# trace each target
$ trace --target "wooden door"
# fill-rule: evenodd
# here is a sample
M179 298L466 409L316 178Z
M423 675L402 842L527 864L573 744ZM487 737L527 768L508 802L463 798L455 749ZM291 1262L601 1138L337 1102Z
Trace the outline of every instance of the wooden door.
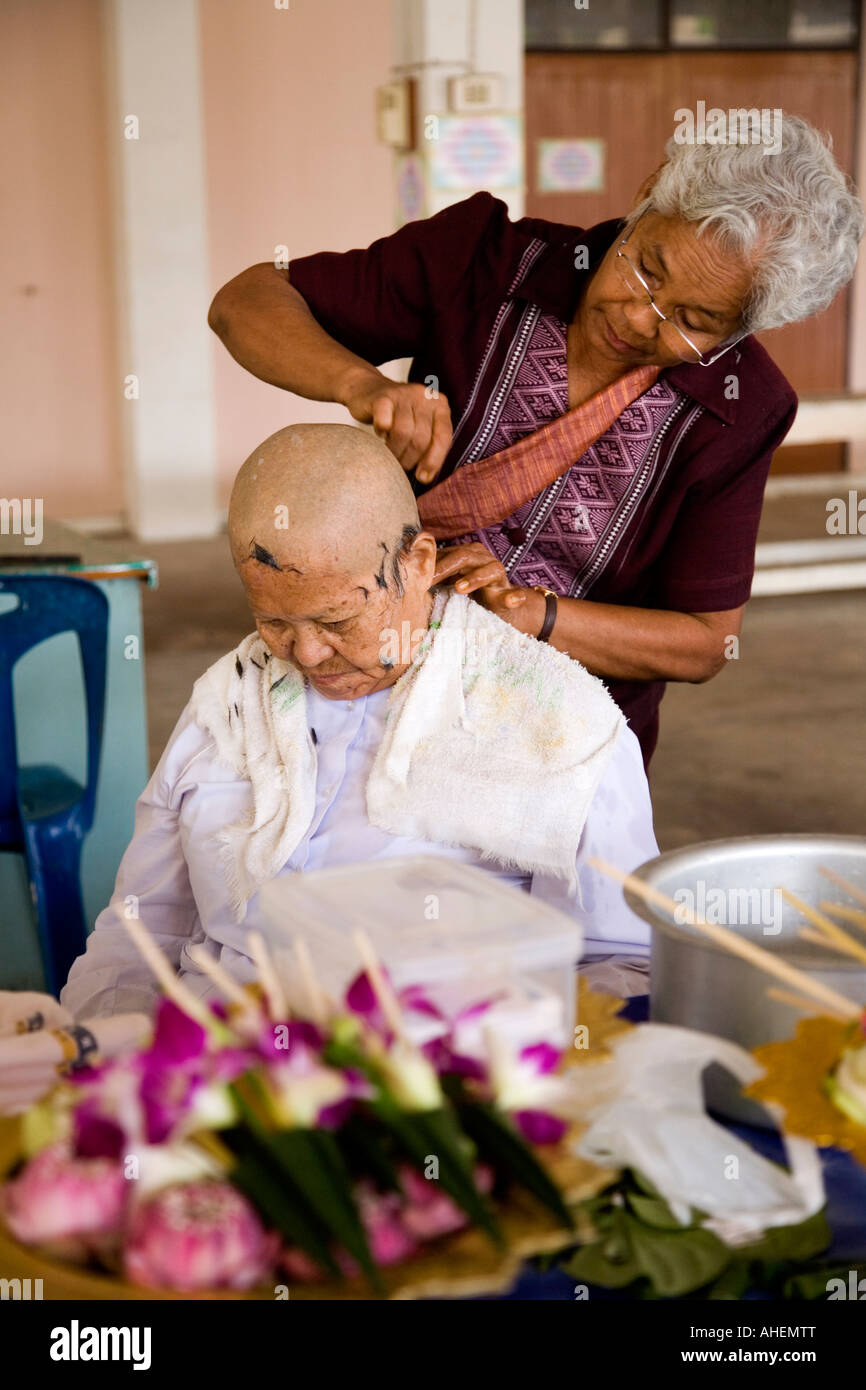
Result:
M704 101L706 106L776 108L799 114L832 136L835 158L848 174L853 169L857 60L854 51L670 52L658 53L530 53L526 58L527 214L585 226L626 212L644 178L663 161L665 143L673 132L675 110ZM846 390L848 291L843 291L823 314L760 336L763 343L800 395L835 394ZM605 186L598 192L540 192L538 186L538 140L591 137L605 141ZM790 446L777 452L773 472L836 471L844 469L845 445Z

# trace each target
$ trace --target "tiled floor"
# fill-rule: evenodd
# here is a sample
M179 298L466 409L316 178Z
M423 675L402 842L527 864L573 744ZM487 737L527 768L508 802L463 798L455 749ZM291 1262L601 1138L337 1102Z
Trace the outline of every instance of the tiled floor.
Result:
M708 838L777 831L866 833L866 592L854 592L754 600L749 607L738 660L707 686L670 686L663 708L662 734L651 777L659 841L664 849ZM252 628L223 539L146 546L160 566L160 587L144 595L151 758L155 762L197 676ZM774 525L766 539L780 536Z

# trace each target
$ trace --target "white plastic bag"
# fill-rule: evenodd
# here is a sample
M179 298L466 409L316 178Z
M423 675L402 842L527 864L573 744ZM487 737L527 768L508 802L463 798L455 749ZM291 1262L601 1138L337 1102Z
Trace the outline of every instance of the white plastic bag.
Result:
M682 1224L690 1222L690 1207L708 1213L704 1226L732 1246L757 1239L768 1228L802 1222L821 1208L825 1201L822 1169L817 1150L809 1141L781 1133L790 1172L763 1158L730 1131L710 1118L704 1107L700 1073L714 1061L747 1085L763 1074L753 1055L725 1039L674 1026L647 1024L618 1035L608 1042L613 1057L569 1071L570 1114L588 1125L577 1151L602 1165L635 1168L653 1184ZM769 1107L777 1120L782 1113Z

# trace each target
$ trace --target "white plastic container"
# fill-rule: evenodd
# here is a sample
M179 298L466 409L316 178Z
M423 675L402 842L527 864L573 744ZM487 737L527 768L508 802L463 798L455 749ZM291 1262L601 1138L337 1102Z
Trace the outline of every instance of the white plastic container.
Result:
M261 927L293 1006L303 1011L305 996L295 963L291 941L299 936L306 940L320 987L338 1000L362 967L351 935L363 929L397 989L420 984L448 1015L503 990L508 996L499 1013L509 1034L543 1036L566 1046L574 1032L575 967L582 950L582 930L575 920L476 867L435 855L393 858L312 873L280 876L260 889Z

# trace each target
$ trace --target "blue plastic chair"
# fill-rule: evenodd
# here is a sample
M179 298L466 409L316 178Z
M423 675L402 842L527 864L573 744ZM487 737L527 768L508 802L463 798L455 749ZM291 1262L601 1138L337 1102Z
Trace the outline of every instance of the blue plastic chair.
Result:
M0 613L0 850L16 851L26 858L48 990L56 994L64 984L72 962L85 949L86 927L80 880L80 863L83 840L93 823L105 700L108 618L108 603L102 591L90 581L66 577L14 575L0 579L0 595L16 595L20 603L15 609ZM87 714L87 773L84 787L56 765L18 765L13 702L12 669L22 656L45 639L70 630L77 635L83 667Z

